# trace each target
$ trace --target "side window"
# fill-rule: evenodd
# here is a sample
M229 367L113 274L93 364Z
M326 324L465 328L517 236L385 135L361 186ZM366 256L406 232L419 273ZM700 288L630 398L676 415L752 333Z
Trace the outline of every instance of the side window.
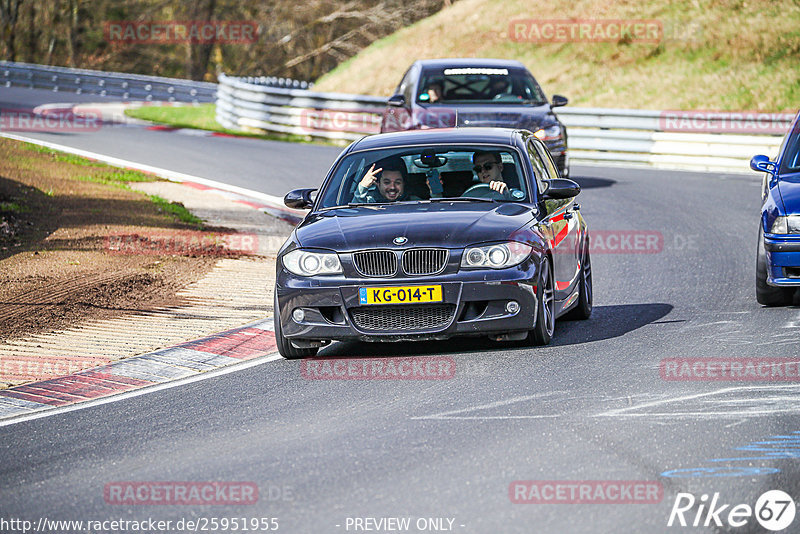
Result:
M546 189L546 185L543 180L548 179L548 174L540 158L539 153L534 146L533 142L528 141L526 145L529 158L531 162L535 177L536 184L539 194L543 194Z
M415 82L419 69L412 65L405 73L400 83L396 89L394 94L401 94L405 97L407 104L411 102L413 98L413 93Z
M559 175L554 163L547 149L537 144L536 148L547 170L548 175L547 179L552 179L559 178Z

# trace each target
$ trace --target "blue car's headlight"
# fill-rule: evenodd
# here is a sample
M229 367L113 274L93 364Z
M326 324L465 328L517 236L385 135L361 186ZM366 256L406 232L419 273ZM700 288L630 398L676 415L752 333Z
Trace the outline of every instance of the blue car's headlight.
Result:
M771 227L769 233L776 234L800 234L800 215L791 215L787 216L780 216L776 218Z
M292 273L299 276L309 276L322 275L341 274L343 271L338 255L333 252L315 252L296 249L283 256L282 260L284 267Z
M507 242L488 245L475 246L466 248L462 257L461 268L488 268L499 269L514 266L525 260L531 253L532 247L526 244L515 242Z

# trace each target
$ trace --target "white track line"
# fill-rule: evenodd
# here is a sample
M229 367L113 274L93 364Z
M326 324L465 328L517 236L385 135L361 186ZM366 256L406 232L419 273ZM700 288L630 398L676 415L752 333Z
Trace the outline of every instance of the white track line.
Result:
M170 170L84 150L14 134L0 132L0 137L29 143L44 147L69 153L103 162L116 167L133 169L156 175L175 182L192 182L241 195L262 201L286 212L295 213L285 207L282 198L256 191L212 180Z

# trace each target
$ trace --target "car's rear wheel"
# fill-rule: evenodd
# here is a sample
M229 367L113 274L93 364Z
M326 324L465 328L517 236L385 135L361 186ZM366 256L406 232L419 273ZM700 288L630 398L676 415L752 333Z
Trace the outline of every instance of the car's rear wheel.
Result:
M766 253L764 246L764 240L763 229L759 228L756 264L756 298L758 303L767 306L780 306L792 303L794 289L774 287L767 284L768 272L767 274Z
M570 319L585 320L591 316L593 303L593 290L592 283L591 260L590 256L588 238L587 239L582 259L579 283L579 292L578 303L574 309L570 311L567 317Z
M539 277L537 283L537 300L538 302L535 327L529 334L529 341L536 345L546 345L550 343L553 334L555 321L554 309L555 307L555 296L553 275L549 260L546 256L542 261L539 271Z
M283 336L282 332L280 314L278 303L277 294L275 294L273 315L274 321L274 330L277 347L280 354L287 359L297 359L313 357L317 354L318 348L314 347L308 348L297 348L292 345L290 340Z

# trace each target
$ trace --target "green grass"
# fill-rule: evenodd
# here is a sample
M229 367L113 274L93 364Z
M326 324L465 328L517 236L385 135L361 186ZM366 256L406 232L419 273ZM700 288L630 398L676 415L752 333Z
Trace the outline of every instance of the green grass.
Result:
M204 225L202 220L191 213L188 209L184 207L182 203L176 202L171 202L163 198L156 195L148 195L148 197L152 202L158 206L159 210L174 217L183 222L194 225L199 229L203 229Z
M270 140L330 144L324 141L313 140L309 137L290 134L245 132L227 129L218 123L215 118L216 110L215 104L201 104L190 106L146 106L125 110L126 115L134 118L153 122L177 128L186 128L199 129L232 135Z
M434 15L381 39L318 80L314 90L389 96L413 60L444 57L487 57L519 60L529 68L548 95L564 94L573 106L654 109L688 109L784 112L796 111L800 105L800 3L794 0L677 0L668 3L661 0L555 0L546 3L527 0L460 0ZM509 34L512 21L521 19L540 20L656 20L663 29L663 39L657 43L631 42L593 42L539 43L514 41Z
M191 106L146 106L125 110L126 115L135 118L165 124L176 127L193 128L216 131L225 130L215 119L215 104L200 104Z
M149 182L161 180L160 178L130 169L121 169L85 158L32 144L23 143L25 149L49 155L57 162L84 167L95 167L86 171L90 173L75 176L69 175L70 178L82 181L96 183L130 191L134 191L128 184L132 182ZM194 226L198 229L204 229L204 224L202 220L194 215L179 202L171 202L157 195L148 195L141 193L146 195L149 200L157 206L158 210L180 221ZM0 211L11 211L18 212L27 211L26 207L12 202L0 202ZM54 196L51 189L43 193L49 196Z
M23 143L24 148L41 154L48 154L56 161L86 167L109 167L106 164L75 155L58 151L50 148L28 143Z
M0 212L25 213L30 211L29 207L19 203L11 201L4 202L0 202Z

